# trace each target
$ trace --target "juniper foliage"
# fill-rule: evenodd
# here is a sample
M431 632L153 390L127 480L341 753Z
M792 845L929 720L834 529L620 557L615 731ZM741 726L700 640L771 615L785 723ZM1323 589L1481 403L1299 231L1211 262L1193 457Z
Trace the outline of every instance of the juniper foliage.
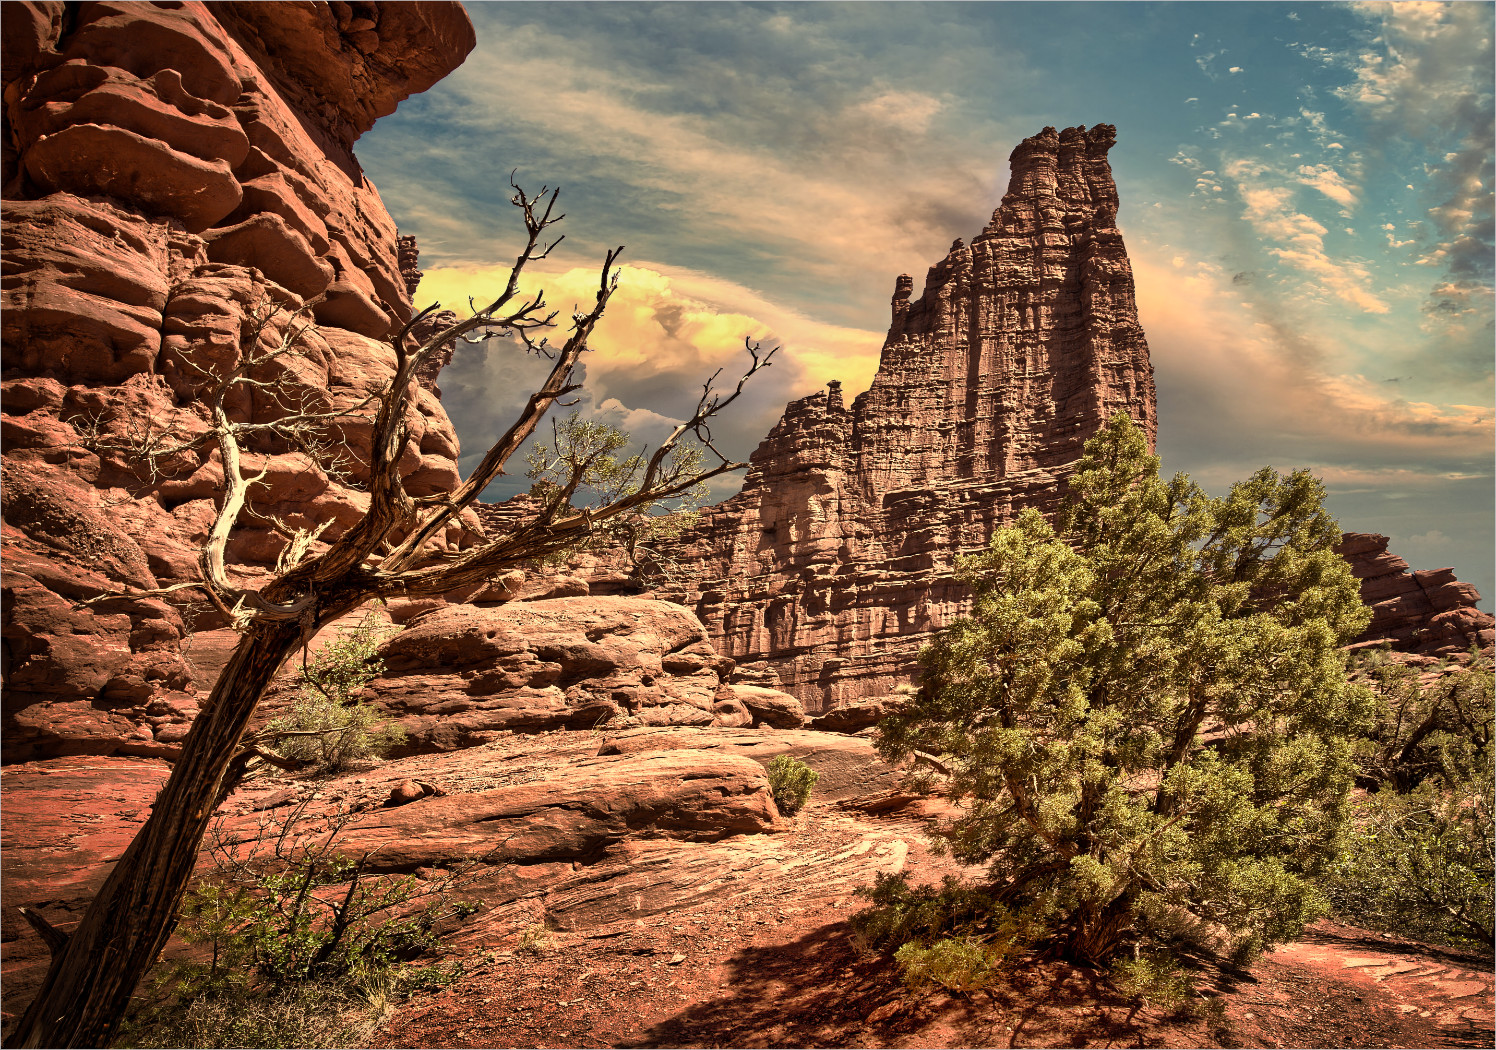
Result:
M1223 932L1244 955L1291 937L1326 908L1315 883L1341 850L1354 769L1354 741L1370 723L1370 695L1347 681L1341 647L1363 629L1369 616L1347 564L1331 550L1340 533L1323 507L1324 489L1308 472L1259 471L1218 499L1182 475L1163 481L1141 430L1120 414L1087 443L1055 528L1032 509L993 537L988 551L963 563L962 575L975 592L972 614L949 625L922 654L923 683L911 706L882 723L881 752L896 760L917 750L941 755L966 812L943 829L944 839L958 860L986 864L998 902L1047 916L1052 934L1073 958L1098 963L1191 913Z

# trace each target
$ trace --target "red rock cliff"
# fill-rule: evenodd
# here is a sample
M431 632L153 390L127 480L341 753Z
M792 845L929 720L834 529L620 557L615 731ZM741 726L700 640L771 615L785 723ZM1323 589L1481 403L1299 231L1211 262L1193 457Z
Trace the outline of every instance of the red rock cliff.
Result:
M324 410L356 404L391 374L394 354L380 340L412 309L392 221L350 149L376 119L455 68L476 43L472 25L457 3L30 3L5 4L3 185L4 695L5 757L155 748L191 714L182 610L162 600L118 600L81 609L72 603L124 584L146 589L195 577L195 553L213 517L220 466L216 450L178 455L161 478L142 478L130 456L109 449L155 436L164 442L203 432L206 422L195 397L207 374L239 361L249 313L264 298L319 300L304 355L285 364L291 401ZM265 472L228 553L247 582L268 571L286 540L273 521L295 528L333 519L327 540L356 519L368 496L360 491L360 451L369 436L353 424L338 435L354 452L341 475L271 440L251 449L247 471ZM455 481L456 434L434 394L423 393L413 411L405 486L418 497ZM263 422L286 413L285 398L247 396L234 409L237 420Z
M1116 411L1128 412L1152 437L1156 434L1155 390L1147 345L1138 321L1131 269L1116 221L1118 197L1107 159L1116 129L1101 124L1092 128L1046 129L1013 150L1010 187L988 225L968 245L959 240L931 270L917 300L910 276L897 279L890 330L872 387L846 407L839 385L793 403L754 454L741 494L710 510L678 554L695 578L677 594L696 609L724 653L739 662L742 676L792 692L813 712L886 691L909 678L919 646L965 607L965 594L952 575L957 556L984 547L993 529L1029 506L1049 506L1086 440Z

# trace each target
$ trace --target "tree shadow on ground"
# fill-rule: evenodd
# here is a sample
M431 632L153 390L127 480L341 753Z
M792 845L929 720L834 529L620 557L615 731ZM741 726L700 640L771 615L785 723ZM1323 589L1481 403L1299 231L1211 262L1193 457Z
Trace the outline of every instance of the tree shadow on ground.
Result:
M1034 962L987 990L966 997L941 993L911 994L902 986L896 966L886 956L862 954L854 947L846 922L824 925L789 943L742 949L728 962L720 997L699 1001L680 1013L653 1026L629 1047L692 1046L775 1047L985 1046L1110 1047L1158 1045L1155 1034L1145 1044L1143 1024L1134 1024L1134 1005L1110 986L1103 974L1053 962Z

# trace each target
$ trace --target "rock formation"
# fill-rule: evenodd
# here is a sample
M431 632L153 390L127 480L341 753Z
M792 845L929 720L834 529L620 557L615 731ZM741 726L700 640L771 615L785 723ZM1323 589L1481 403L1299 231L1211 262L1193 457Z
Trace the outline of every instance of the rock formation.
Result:
M757 716L768 724L792 727L804 721L792 697L764 690L721 686L734 664L714 650L700 621L685 607L649 599L604 596L554 598L481 607L463 604L438 607L419 616L380 648L386 671L368 685L371 697L398 720L409 736L409 751L452 750L489 742L502 732L632 725L661 726L751 725Z
M741 494L705 512L700 526L683 539L679 562L699 567L673 594L694 607L724 653L738 662L740 680L785 689L816 713L909 681L917 648L964 608L965 592L952 574L957 556L984 547L992 531L1026 507L1052 506L1083 444L1114 412L1127 412L1152 438L1156 433L1155 391L1146 341L1138 322L1131 269L1116 222L1118 197L1106 156L1116 137L1112 126L1045 130L1013 150L1011 184L992 220L968 245L960 240L929 271L918 299L909 275L897 278L891 324L873 386L846 407L839 384L791 404L755 452Z
M1481 596L1472 584L1457 581L1451 568L1411 571L1408 562L1388 551L1389 538L1374 534L1346 533L1337 549L1361 581L1362 600L1373 609L1373 618L1358 645L1388 645L1396 651L1433 655L1452 656L1469 650L1472 645L1487 648L1496 640L1496 617L1475 607Z
M325 409L355 405L391 375L394 355L380 340L412 310L392 221L351 151L352 143L405 96L425 89L456 66L476 43L471 24L456 3L31 3L7 4L4 35L3 332L5 758L156 748L149 707L183 699L191 674L179 651L192 622L180 602L124 599L81 608L73 603L126 585L148 589L194 578L196 553L212 520L221 468L216 449L178 454L156 477L140 470L142 444L204 433L206 422L196 396L213 373L239 361L251 313L264 301L317 298L314 331L279 376L293 401ZM347 441L352 451L342 474L272 441L250 448L246 471L265 472L228 552L234 569L249 583L268 572L286 541L277 521L292 529L330 521L329 541L361 514L360 456L369 432L353 421L330 438ZM456 434L435 396L428 391L415 403L404 484L417 497L455 482ZM264 422L288 411L275 397L246 397L232 409L236 421ZM208 608L196 626L217 627L223 617ZM449 544L469 542L467 530L452 530Z

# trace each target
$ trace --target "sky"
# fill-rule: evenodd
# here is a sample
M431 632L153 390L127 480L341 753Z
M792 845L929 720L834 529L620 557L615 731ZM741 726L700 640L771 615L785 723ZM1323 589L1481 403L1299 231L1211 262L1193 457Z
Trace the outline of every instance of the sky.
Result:
M417 235L425 275L416 301L458 308L503 286L522 234L507 184L561 186L566 240L531 276L563 318L591 301L604 251L624 244L622 284L592 342L581 410L654 442L694 406L702 381L719 367L735 379L745 337L783 348L716 432L728 454L745 459L791 400L840 379L849 401L875 374L896 275L924 276L957 236L969 239L988 222L1006 187L1011 148L1046 126L1117 125L1111 161L1121 200L1120 220L1156 373L1163 471L1186 472L1216 493L1264 465L1314 470L1343 529L1383 533L1415 568L1450 567L1481 590L1486 610L1495 594L1493 443L1493 5L1489 3L1057 3L591 4L467 3L479 44L460 69L377 124L356 149L402 232ZM471 467L527 395L542 364L497 341L461 350L439 381ZM486 495L499 499L528 487L519 464ZM739 482L721 479L713 496L730 496Z

